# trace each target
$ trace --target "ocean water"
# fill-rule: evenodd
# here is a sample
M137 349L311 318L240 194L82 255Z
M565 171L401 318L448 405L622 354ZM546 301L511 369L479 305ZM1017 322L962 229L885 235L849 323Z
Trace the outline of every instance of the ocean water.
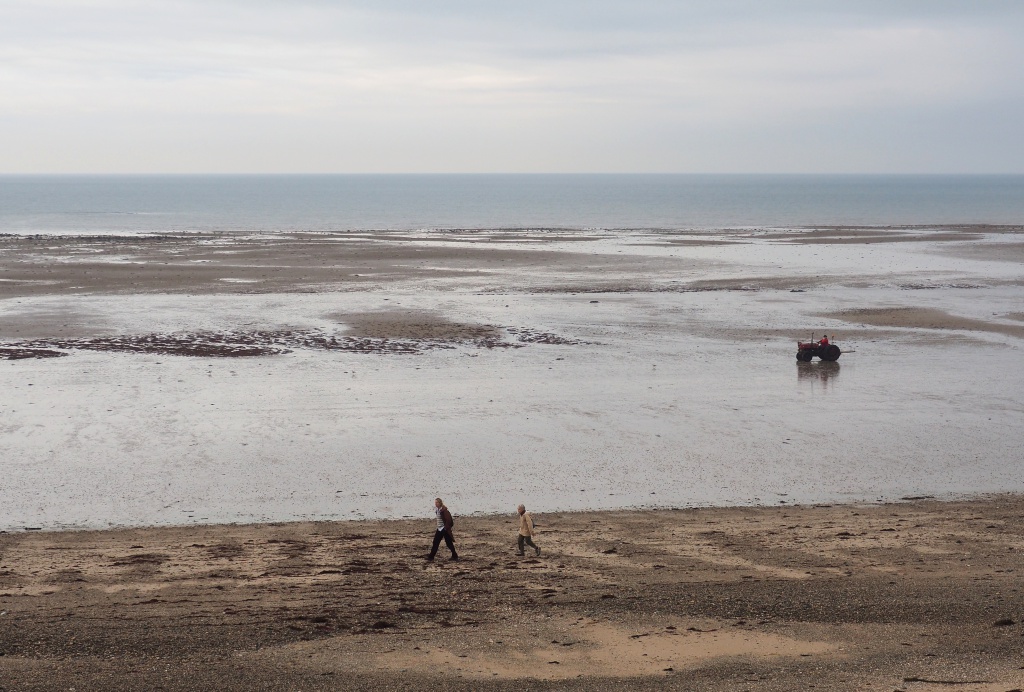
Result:
M370 175L0 176L0 233L93 234L150 233L172 231L322 231L496 228L697 229L831 225L1024 224L1024 175L963 176L793 175L486 175Z

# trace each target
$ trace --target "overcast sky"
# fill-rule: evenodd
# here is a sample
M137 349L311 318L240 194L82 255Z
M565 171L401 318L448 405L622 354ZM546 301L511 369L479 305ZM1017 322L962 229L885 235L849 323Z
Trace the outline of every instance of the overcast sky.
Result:
M0 172L1024 172L1024 1L1020 0L791 0L628 1L313 0L0 0Z

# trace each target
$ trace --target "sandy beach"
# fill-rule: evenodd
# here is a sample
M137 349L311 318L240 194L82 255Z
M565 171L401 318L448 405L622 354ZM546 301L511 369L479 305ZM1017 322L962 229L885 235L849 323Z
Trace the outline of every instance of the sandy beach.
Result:
M455 518L460 561L424 562L432 530L431 520L332 522L1 534L0 548L0 688L12 690L174 690L523 689L836 690L1005 692L1024 687L1020 654L1024 605L1020 576L1024 568L1023 501L1019 496L997 496L965 502L909 501L895 504L537 514L539 556L516 557L514 515Z
M179 234L148 236L7 236L0 239L0 365L4 472L0 495L0 685L4 689L378 689L1009 690L1022 688L1020 564L1024 460L1018 439L1024 396L1020 359L1023 280L1018 227L904 227L670 232L460 231L409 233ZM455 513L462 562L425 564L434 495L443 495ZM520 501L538 514L542 556L516 558L512 509ZM795 342L827 331L844 350L837 363L796 363Z

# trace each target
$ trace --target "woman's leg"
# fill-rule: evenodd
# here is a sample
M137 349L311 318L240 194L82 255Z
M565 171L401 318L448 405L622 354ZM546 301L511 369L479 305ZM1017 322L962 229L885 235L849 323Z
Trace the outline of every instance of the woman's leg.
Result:
M455 548L453 536L451 531L444 531L443 533L445 542L447 546L451 552L451 556L453 560L458 560L458 555Z

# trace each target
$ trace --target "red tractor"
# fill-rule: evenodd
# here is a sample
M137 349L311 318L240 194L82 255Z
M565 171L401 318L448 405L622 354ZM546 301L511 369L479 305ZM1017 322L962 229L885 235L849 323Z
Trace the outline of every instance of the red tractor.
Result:
M814 342L812 334L811 342L798 342L798 350L796 356L797 360L801 362L809 362L816 356L822 360L829 362L838 360L841 354L841 350L837 345L830 343L829 339L827 335L823 335L822 339Z

